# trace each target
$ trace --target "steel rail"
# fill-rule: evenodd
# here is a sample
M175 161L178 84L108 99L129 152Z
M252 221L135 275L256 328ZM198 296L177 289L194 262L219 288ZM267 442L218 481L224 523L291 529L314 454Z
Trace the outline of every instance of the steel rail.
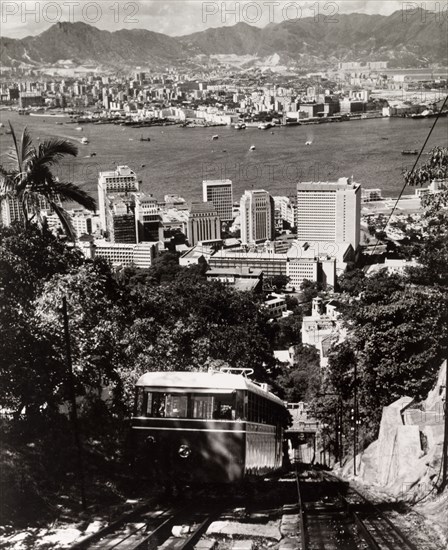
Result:
M302 498L300 487L300 482L298 473L296 465L295 472L295 476L296 480L297 490L299 509L299 526L300 530L301 550L308 550L308 543L305 530L305 522L306 524L305 515L305 511Z
M393 523L384 513L381 509L356 489L350 485L350 491L354 493L377 515L378 519L386 523L390 530L405 546L400 548L400 550L405 550L406 547L410 550L419 550L419 548L410 540L408 536L403 533L400 528ZM354 513L353 507L345 498L344 496L340 495L343 500L349 508L352 514ZM364 521L360 518L357 512L354 512L358 519L357 522L360 521L365 526L360 530L368 529L365 525ZM332 474L326 473L327 476L341 482L343 480ZM369 531L371 538L373 536Z

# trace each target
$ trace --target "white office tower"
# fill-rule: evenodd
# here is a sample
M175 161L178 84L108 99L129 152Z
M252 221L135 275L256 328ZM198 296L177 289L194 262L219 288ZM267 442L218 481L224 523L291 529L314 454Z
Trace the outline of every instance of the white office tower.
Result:
M241 233L241 240L243 244L248 244L255 243L259 241L273 240L275 237L275 227L274 214L275 212L274 201L271 195L265 190L251 190L245 192L240 201Z
M208 202L203 203L192 203L189 214L187 227L188 239L191 246L195 246L200 241L220 240L221 236L221 221L213 204Z
M137 242L147 241L154 242L163 242L164 235L163 230L163 225L157 201L151 194L148 195L144 193L134 193L135 207L135 218Z
M298 241L321 241L339 243L350 243L355 251L358 247L360 238L361 184L353 183L350 178L341 178L336 182L305 182L297 184L297 204L296 215L297 237Z
M117 166L116 170L103 172L99 172L98 183L98 202L100 217L101 230L106 232L106 198L108 194L126 194L129 192L134 192L139 190L139 184L136 173L127 166L123 165L121 166Z
M228 179L224 180L203 180L203 201L213 203L220 219L225 222L233 220L232 212L233 200L232 181Z

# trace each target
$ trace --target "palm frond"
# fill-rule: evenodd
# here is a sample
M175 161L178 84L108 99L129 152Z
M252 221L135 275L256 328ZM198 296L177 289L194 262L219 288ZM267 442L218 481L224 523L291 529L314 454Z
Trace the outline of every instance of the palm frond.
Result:
M76 233L72 224L69 214L60 206L54 201L50 201L51 206L57 215L60 221L67 236L71 241L76 242Z
M36 154L36 150L33 144L30 133L29 134L28 130L26 126L22 133L21 144L21 148L20 152L22 166L24 169Z
M14 152L11 158L17 162L18 166L20 172L22 172L22 165L20 157L20 152L17 140L14 129L10 121L8 121L15 148L15 155Z
M76 185L72 183L68 182L63 182L53 181L51 185L53 192L57 194L63 201L68 200L76 202L85 208L91 211L96 211L96 203L95 199L82 189Z
M58 163L61 160L67 155L76 157L78 153L78 147L69 141L64 139L54 138L50 138L39 145L34 164L48 167Z

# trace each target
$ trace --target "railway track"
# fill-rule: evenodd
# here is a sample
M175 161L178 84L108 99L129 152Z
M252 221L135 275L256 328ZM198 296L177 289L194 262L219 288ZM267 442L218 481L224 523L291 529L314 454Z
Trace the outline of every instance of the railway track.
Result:
M92 536L72 546L71 550L152 550L159 548L165 550L186 550L193 548L215 516L216 512L190 512L184 509L180 510L167 509L163 510L141 512L131 518L123 518L115 523Z
M353 550L361 548L375 550L425 550L421 545L417 547L401 529L397 526L377 507L356 490L337 478L326 473L307 483L302 481L297 474L298 498L301 510L300 514L301 534L301 550Z
M376 506L348 484L337 478L326 473L311 472L306 479L292 472L279 479L266 480L247 493L229 494L213 492L213 496L196 493L194 500L184 501L174 507L156 510L140 509L116 522L104 530L72 546L72 550L191 550L232 550L237 547L225 536L246 538L244 548L267 548L277 541L280 550L432 550L430 543L416 546L405 533ZM256 538L258 542L249 542ZM259 542L266 537L265 542Z

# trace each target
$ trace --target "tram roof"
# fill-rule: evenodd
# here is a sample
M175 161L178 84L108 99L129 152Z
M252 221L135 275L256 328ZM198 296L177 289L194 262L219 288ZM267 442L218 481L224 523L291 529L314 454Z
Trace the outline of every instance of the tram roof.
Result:
M243 376L228 373L216 372L185 372L173 371L161 372L148 372L142 375L137 382L135 386L162 389L166 391L170 389L182 389L194 391L196 389L208 389L212 392L215 390L246 390L268 399L284 407L284 402L279 398Z

